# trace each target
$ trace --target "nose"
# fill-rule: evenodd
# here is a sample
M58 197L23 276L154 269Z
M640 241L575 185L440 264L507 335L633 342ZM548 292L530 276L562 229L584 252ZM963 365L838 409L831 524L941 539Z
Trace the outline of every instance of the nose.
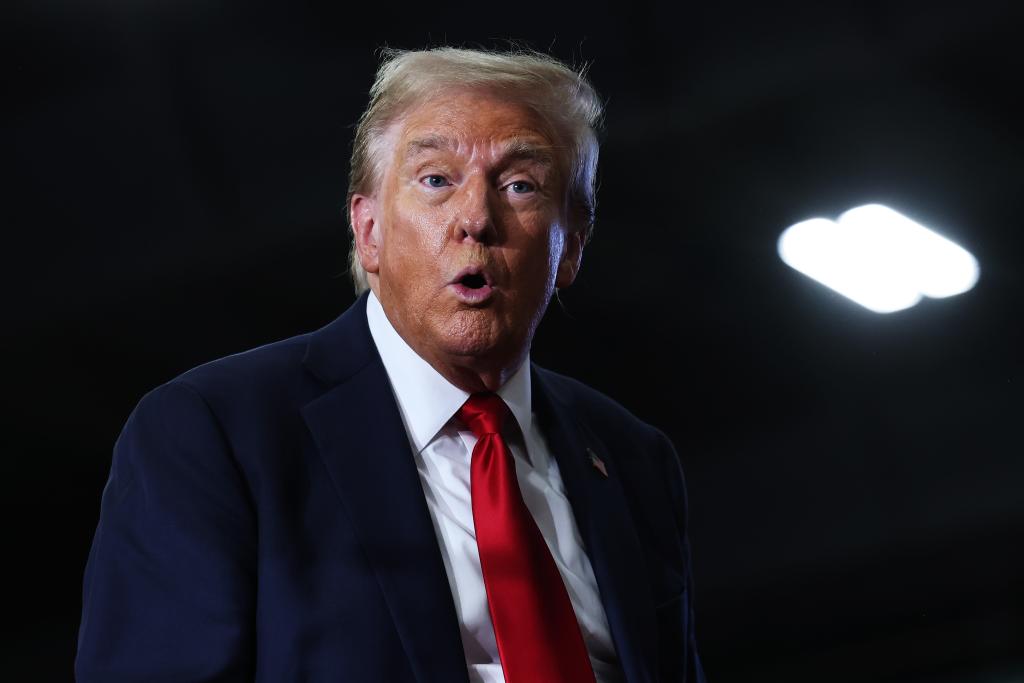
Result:
M495 222L495 214L494 199L486 180L482 178L478 178L463 184L461 200L456 207L455 234L456 240L461 241L471 240L477 242L486 244L494 241L497 235L497 228Z

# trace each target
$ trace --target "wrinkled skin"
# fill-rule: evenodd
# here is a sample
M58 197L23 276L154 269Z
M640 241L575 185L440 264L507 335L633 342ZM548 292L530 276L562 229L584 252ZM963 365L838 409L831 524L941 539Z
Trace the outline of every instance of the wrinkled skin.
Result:
M402 338L449 381L469 392L497 389L522 363L554 289L572 284L582 256L582 234L567 227L566 169L555 149L557 139L532 109L487 92L459 90L443 92L419 105L393 124L386 134L385 166L378 186L372 195L354 195L350 208L359 258L388 318ZM459 278L469 268L488 284L480 288L461 286Z

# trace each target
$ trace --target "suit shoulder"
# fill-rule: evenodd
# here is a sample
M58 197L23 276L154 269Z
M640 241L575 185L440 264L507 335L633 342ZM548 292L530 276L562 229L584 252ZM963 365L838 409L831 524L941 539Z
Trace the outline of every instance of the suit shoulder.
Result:
M554 397L592 428L599 431L603 429L613 429L618 433L642 434L647 438L661 437L661 431L637 417L616 400L578 380L534 365L536 371Z
M185 385L205 397L249 395L281 390L307 376L301 365L312 333L305 333L204 363L181 374L167 383Z

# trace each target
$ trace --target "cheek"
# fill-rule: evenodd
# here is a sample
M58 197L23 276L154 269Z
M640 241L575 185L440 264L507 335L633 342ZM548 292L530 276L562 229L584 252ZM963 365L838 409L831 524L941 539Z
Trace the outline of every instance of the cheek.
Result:
M423 256L430 256L439 257L443 252L448 241L448 227L454 219L450 211L439 211L435 209L428 212L421 212L419 216L418 232L422 246Z
M386 233L387 247L395 262L393 266L399 276L414 271L427 271L435 267L446 245L447 226L452 218L447 213L434 208L425 209L421 206L410 207L399 204L387 216Z
M549 250L549 268L553 278L559 266L565 247L565 231L556 225L551 228L548 242Z

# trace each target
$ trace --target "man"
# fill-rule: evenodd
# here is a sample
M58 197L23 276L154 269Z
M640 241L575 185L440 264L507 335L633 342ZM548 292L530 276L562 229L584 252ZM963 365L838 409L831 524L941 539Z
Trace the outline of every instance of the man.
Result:
M353 270L361 298L324 329L201 366L146 395L129 419L118 442L87 571L76 671L80 681L620 681L702 681L694 642L684 488L677 457L664 436L597 392L529 363L530 341L555 288L572 284L593 219L599 99L584 78L544 55L442 49L392 54L381 68L355 137L349 198Z

